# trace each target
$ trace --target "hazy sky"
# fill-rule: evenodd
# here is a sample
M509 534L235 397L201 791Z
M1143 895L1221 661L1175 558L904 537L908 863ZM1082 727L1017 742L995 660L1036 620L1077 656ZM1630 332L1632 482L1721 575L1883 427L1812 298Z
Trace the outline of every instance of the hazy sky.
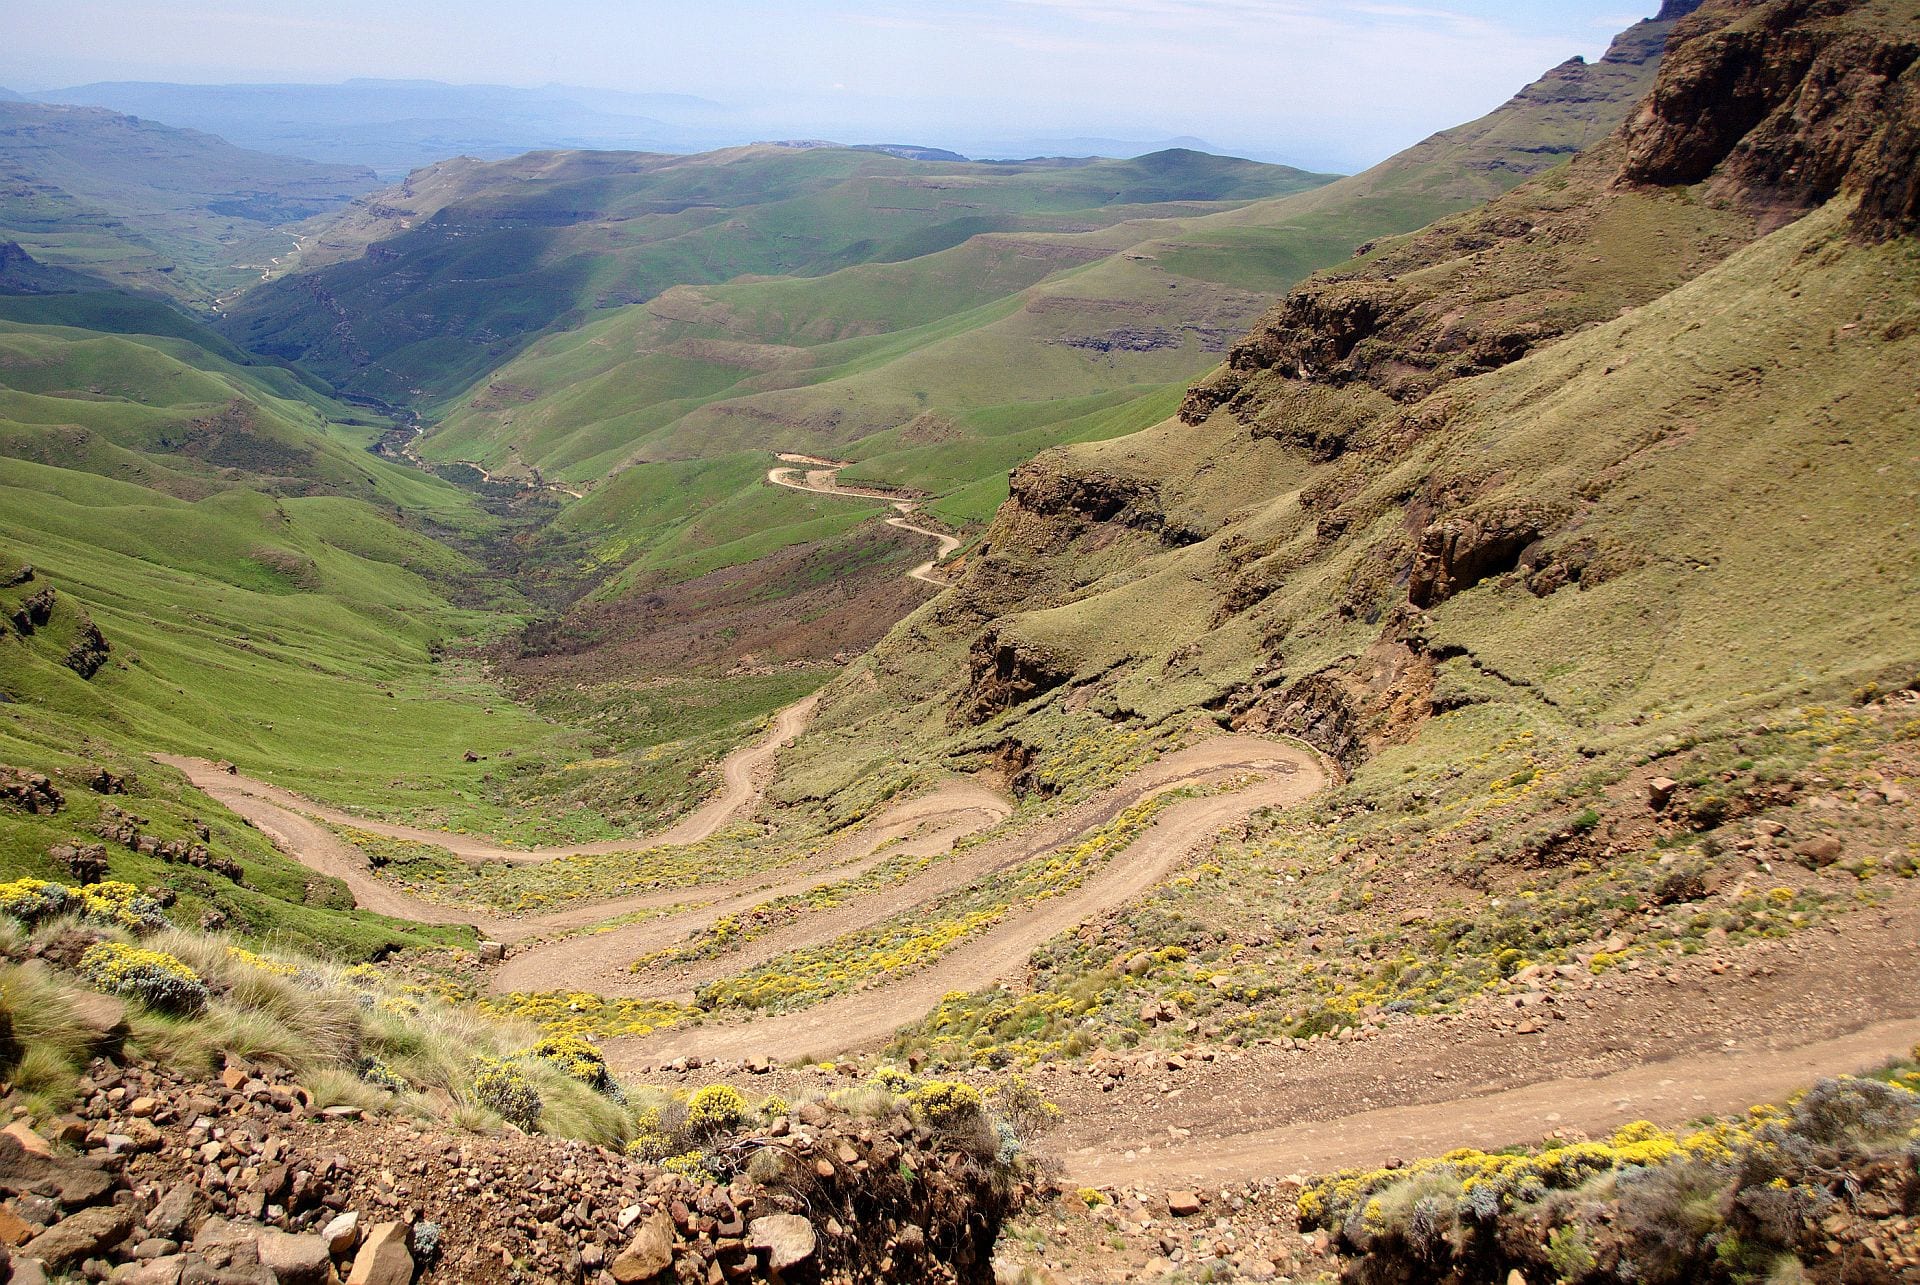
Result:
M1572 55L1598 56L1612 33L1657 8L1657 0L1459 0L1406 3L1300 0L783 0L338 0L296 6L283 0L5 0L7 38L0 50L0 86L36 91L100 80L325 81L361 76L535 85L554 83L703 95L740 109L742 123L766 134L947 144L1012 136L1202 137L1222 149L1354 169L1440 128L1485 112L1542 71Z

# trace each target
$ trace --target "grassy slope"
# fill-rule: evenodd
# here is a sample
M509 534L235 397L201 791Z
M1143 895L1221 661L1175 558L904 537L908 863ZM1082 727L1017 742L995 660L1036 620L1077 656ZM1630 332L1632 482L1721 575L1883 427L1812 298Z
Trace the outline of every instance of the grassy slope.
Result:
M57 637L4 638L7 733L19 745L57 748L90 736L133 755L160 748L243 761L341 801L388 805L397 780L437 819L502 825L501 807L462 754L573 745L574 736L528 716L477 676L433 660L433 647L495 631L527 609L456 544L484 538L499 524L459 490L367 452L378 432L276 368L243 367L220 353L218 341L4 322L0 324L0 524L8 555L36 567L36 579L7 592L10 602L52 585L69 631L84 610L110 641L110 662L88 682L63 666ZM69 297L61 306L68 320L121 307ZM193 335L192 322L161 309L153 321Z
M933 164L850 150L752 147L688 158L625 154L536 153L492 166L437 169L429 180L441 205L416 226L381 241L364 258L337 262L255 291L236 308L229 332L254 349L296 359L351 391L434 406L503 362L546 328L576 323L591 310L647 300L675 284L724 281L747 273L817 275L856 263L905 261L948 248L984 231L1098 228L1171 203L1243 202L1316 185L1325 179L1282 167L1182 153L1080 166ZM372 235L358 215L340 235L317 229L320 241Z
M286 254L292 239L277 228L344 205L349 198L374 186L373 173L356 167L329 166L237 148L215 137L98 109L0 102L0 175L9 180L0 202L0 241L17 240L37 261L83 271L115 286L152 292L206 307L219 294L258 279L271 256Z
M1136 220L1086 233L979 235L954 248L901 263L865 264L820 277L682 287L581 329L547 338L473 388L428 435L422 448L432 459L478 461L497 471L589 482L617 470L563 521L604 535L608 560L630 559L629 580L705 569L724 559L818 536L821 510L798 497L734 498L767 527L728 552L635 496L701 478L686 500L718 504L724 476L746 489L761 486L754 453L794 449L857 461L845 476L931 493L930 513L959 526L983 523L1006 497L1006 469L1050 446L1127 435L1165 418L1185 387L1276 293L1377 236L1407 231L1496 195L1610 131L1650 83L1668 24L1644 23L1623 35L1606 63L1558 69L1486 118L1440 134L1366 173L1314 189L1198 216Z

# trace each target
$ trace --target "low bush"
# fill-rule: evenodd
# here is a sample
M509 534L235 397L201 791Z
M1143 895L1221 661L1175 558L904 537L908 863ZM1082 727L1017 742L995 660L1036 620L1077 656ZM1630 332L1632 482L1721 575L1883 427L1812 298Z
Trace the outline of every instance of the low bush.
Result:
M99 989L133 999L165 1013L194 1014L205 1008L211 995L202 976L172 954L108 940L89 947L79 961L79 971Z
M482 1059L473 1075L472 1086L475 1099L514 1126L530 1133L536 1129L542 1112L543 1104L540 1096L521 1069L511 1063L493 1059Z

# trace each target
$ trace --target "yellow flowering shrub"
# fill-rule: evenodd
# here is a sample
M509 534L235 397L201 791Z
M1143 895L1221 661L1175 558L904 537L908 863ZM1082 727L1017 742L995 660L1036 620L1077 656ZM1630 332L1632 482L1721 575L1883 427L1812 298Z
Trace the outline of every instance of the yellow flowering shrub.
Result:
M969 1084L950 1081L927 1081L905 1094L907 1103L928 1125L939 1128L962 1124L982 1116L984 1112L984 1101L979 1091Z
M517 1055L541 1059L555 1064L571 1078L596 1089L605 1089L611 1082L609 1070L603 1054L593 1043L580 1034L568 1032L548 1035Z
M694 1092L688 1100L688 1130L696 1136L708 1136L737 1126L747 1115L747 1101L738 1090L728 1085L716 1084L706 1086Z
M483 1057L477 1064L472 1083L474 1097L505 1120L524 1131L531 1132L536 1128L543 1106L541 1097L520 1068L510 1063Z
M101 990L139 1000L154 1009L187 1015L204 1008L210 996L205 982L192 968L171 954L116 942L100 942L89 948L79 960L79 972Z

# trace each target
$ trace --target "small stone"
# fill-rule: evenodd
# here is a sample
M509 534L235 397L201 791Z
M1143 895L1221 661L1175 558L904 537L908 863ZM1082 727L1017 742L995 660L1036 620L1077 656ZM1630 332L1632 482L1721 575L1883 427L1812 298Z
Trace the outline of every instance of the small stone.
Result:
M117 1270L111 1278L115 1285L180 1285L185 1269L193 1260L182 1254L174 1254L131 1265ZM208 1279L203 1276L197 1279Z
M1176 1190L1168 1192L1167 1201L1169 1213L1176 1217L1189 1217L1199 1214L1204 1206L1198 1193L1191 1190Z
M357 1211L348 1211L337 1216L327 1223L320 1236L327 1242L329 1253L335 1258L343 1258L354 1250L359 1240L359 1215Z
M1656 810L1665 808L1671 801L1679 786L1679 782L1671 777L1661 776L1650 780L1647 785L1649 804Z
M811 1223L804 1217L792 1214L776 1214L753 1219L748 1228L747 1244L753 1249L767 1251L769 1269L775 1273L784 1272L812 1258L816 1247L816 1236Z
M407 1229L402 1223L389 1221L374 1226L368 1234L356 1257L345 1285L409 1285L413 1277L414 1263L407 1246Z
M673 1220L664 1210L655 1210L640 1226L630 1244L611 1264L610 1271L613 1279L621 1285L651 1280L672 1265L675 1228Z
M26 1221L10 1206L0 1204L0 1245L11 1247L22 1245L33 1238L38 1229Z
M483 964L497 964L503 962L505 955L505 945L499 941L484 940L478 943L478 954L479 962Z

